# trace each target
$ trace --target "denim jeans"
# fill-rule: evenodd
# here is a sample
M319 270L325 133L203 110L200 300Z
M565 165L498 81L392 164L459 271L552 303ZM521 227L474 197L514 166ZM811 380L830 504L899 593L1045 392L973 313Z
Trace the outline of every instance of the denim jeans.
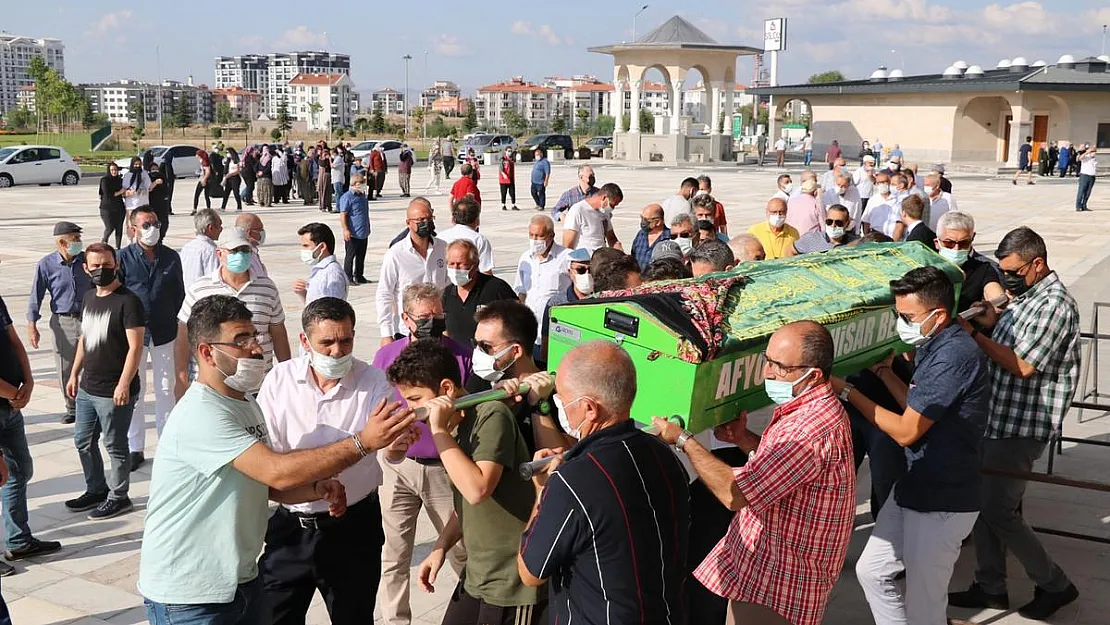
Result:
M538 209L544 209L546 205L546 188L543 184L531 183L530 192L531 190L531 195Z
M116 407L112 398L94 396L79 388L76 400L76 420L74 428L74 442L77 449L86 483L86 492L97 495L107 493L111 499L123 499L128 497L130 468L128 442L128 432L135 406L135 395L130 396L128 404ZM104 444L110 458L110 470L106 479L103 461L98 443L102 431L104 436Z
M236 590L234 599L229 603L191 604L164 604L145 599L149 625L271 625L272 621L271 611L260 576L253 580L239 585Z
M1076 209L1088 209L1087 204L1091 195L1096 180L1095 176L1087 174L1081 174L1079 177L1076 204Z
M339 207L339 200L343 194L343 186L344 186L342 182L334 182L333 185L333 193L334 205L337 210Z
M804 166L809 167L812 161L812 150L804 150Z
M9 480L0 490L0 498L3 508L2 516L3 520L5 543L8 550L16 550L27 546L33 537L28 524L28 514L26 494L26 487L33 474L33 465L25 432L23 415L20 411L11 409L10 405L0 405L0 447L9 470Z

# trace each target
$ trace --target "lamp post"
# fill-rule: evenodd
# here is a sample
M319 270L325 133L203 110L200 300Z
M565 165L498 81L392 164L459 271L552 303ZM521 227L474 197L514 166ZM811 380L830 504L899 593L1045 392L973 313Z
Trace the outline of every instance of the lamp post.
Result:
M636 21L639 16L647 9L649 5L645 4L639 10L633 17L632 32L632 42L634 43L636 40Z
M1106 51L1106 41L1108 26L1104 24L1102 27L1102 39L1100 55L1105 55Z
M406 53L402 58L405 62L405 90L403 106L405 114L405 133L407 138L409 131L409 61L411 61L413 57Z

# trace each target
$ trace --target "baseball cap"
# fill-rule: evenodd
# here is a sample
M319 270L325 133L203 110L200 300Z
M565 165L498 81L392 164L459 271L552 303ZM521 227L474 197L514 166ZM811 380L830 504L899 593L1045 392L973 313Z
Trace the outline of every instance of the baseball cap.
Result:
M817 184L814 180L808 179L802 183L801 187L802 193L811 193L817 188Z
M658 260L664 258L672 258L681 262L684 258L679 244L672 240L665 240L657 243L652 250L651 261Z
M569 259L574 262L583 262L588 263L591 259L591 253L586 248L579 248L572 251L567 255Z
M71 234L79 234L82 232L82 228L73 222L65 221L60 221L55 224L53 230L53 237L61 236Z
M872 163L876 161L875 157L871 155L866 155L863 157L863 161L868 162L872 162Z
M242 247L250 247L250 243L246 236L236 228L224 228L218 242L218 247L227 250L233 250Z

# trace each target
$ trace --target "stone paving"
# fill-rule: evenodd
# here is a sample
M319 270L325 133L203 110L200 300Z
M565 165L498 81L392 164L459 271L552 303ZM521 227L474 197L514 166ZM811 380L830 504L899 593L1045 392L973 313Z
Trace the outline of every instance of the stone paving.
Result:
M16 564L18 573L1 582L16 625L58 625L64 623L129 625L145 621L145 611L135 585L151 464L133 474L134 513L96 524L66 510L61 502L83 491L83 482L69 427L57 422L62 405L47 331L40 349L29 351L37 389L24 417L36 471L28 491L31 526L39 538L61 540L62 552ZM1049 240L1050 262L1082 303L1085 329L1091 302L1109 300L1110 189L1104 181L1096 186L1090 213L1074 213L1075 181L1039 180L1036 186L1012 186L1006 178L952 175L960 208L975 214L979 229L978 248L990 251L1005 232L1020 224L1030 225ZM26 344L24 316L34 263L50 249L52 223L65 218L84 225L86 242L96 239L100 231L95 179L76 187L21 187L0 192L0 291ZM630 247L642 205L672 195L683 177L706 172L713 177L717 197L725 204L732 235L762 218L765 199L774 191L776 168L718 166L702 169L662 166L634 168L611 163L597 163L597 180L621 184L626 200L614 215L617 234ZM1044 543L1079 586L1082 598L1055 616L1052 623L1105 624L1110 607L1110 594L1101 591L1110 580L1110 546L1043 534ZM307 222L321 219L340 231L336 217L294 204L259 210L269 232L262 256L283 294L291 338L299 333L300 300L289 291L292 281L307 273L298 258L296 228ZM1110 495L1033 483L1025 504L1026 516L1036 525L1110 538ZM526 222L532 213L527 181L528 167L522 164L517 178L521 212L501 212L494 169L488 166L480 185L487 201L482 230L494 243L497 274L510 281L526 242ZM872 622L852 569L870 530L865 491L860 488L858 526L841 582L836 587L825 623L843 625ZM386 187L387 200L370 205L374 229L369 248L367 276L376 277L386 242L403 227L404 204L392 173ZM1097 447L1065 445L1065 454L1057 459L1056 472L1071 477L1103 480L1110 471L1110 457ZM378 338L373 305L374 285L352 288L350 299L359 314L356 356L371 360ZM438 624L455 580L446 570L432 596L414 588L412 598L415 624ZM167 243L177 249L193 237L188 211L193 189L192 180L181 180ZM1102 415L1086 412L1080 424L1073 410L1065 426L1069 435L1107 440L1110 428ZM557 164L553 171L550 203L575 181L575 168ZM1011 594L1015 607L1031 597L1032 587L1013 561ZM1025 621L1012 612L952 614L984 623L1017 624ZM959 561L952 587L963 588L971 578L975 560L970 546ZM435 539L429 523L422 518L414 562L418 563ZM440 230L450 225L446 194L432 195ZM307 620L313 625L329 622L318 594ZM147 455L153 457L157 442L151 415L147 415ZM417 169L413 189L421 189L428 178L425 170Z

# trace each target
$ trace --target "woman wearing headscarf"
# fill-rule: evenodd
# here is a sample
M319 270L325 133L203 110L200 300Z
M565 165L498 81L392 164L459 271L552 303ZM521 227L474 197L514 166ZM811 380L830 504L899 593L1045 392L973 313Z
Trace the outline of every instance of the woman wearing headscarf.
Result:
M288 204L289 197L290 175L288 167L287 155L284 150L272 148L272 157L270 160L272 181L273 187L274 201Z
M123 225L126 213L123 197L124 189L118 166L114 163L109 163L105 177L101 178L99 185L100 209L100 215L105 228L101 242L107 243L109 238L114 233L116 250L120 248L122 239Z
M144 170L142 160L137 156L132 158L129 169L123 174L124 201L125 207L128 211L149 204L149 192L151 185L150 175Z
M159 242L164 239L169 227L170 203L170 189L159 164L152 160L146 170L151 181L149 192L149 205L158 218L160 225L160 237Z
M263 146L262 153L259 163L257 182L258 198L258 202L260 206L267 207L272 206L274 191L272 165L274 158L273 146Z
M241 180L241 166L239 157L234 148L227 148L227 149L227 156L225 159L224 168L225 174L223 180L224 197L221 206L221 210L225 210L227 206L229 197L235 197L238 212L242 210L242 201L238 192Z
M202 149L196 151L196 156L200 164L201 172L195 189L194 196L193 207L191 215L195 215L197 211L199 199L203 193L204 196L206 208L211 208L211 203L208 191L208 187L209 181L212 175L210 160L206 151Z
M338 206L338 201L346 189L346 175L350 167L345 158L346 150L341 146L337 146L332 156L331 167L331 178L336 206Z
M325 144L317 147L317 175L316 192L320 212L330 212L332 205L332 201L333 187L331 181L331 153Z
M254 206L254 192L257 175L258 159L254 147L248 147L241 160L240 167L240 175L245 188L242 195L242 200L249 206Z
M437 194L441 192L441 178L443 166L443 160L439 144L437 143L432 149L429 159L429 165L430 179L424 191L434 188Z

